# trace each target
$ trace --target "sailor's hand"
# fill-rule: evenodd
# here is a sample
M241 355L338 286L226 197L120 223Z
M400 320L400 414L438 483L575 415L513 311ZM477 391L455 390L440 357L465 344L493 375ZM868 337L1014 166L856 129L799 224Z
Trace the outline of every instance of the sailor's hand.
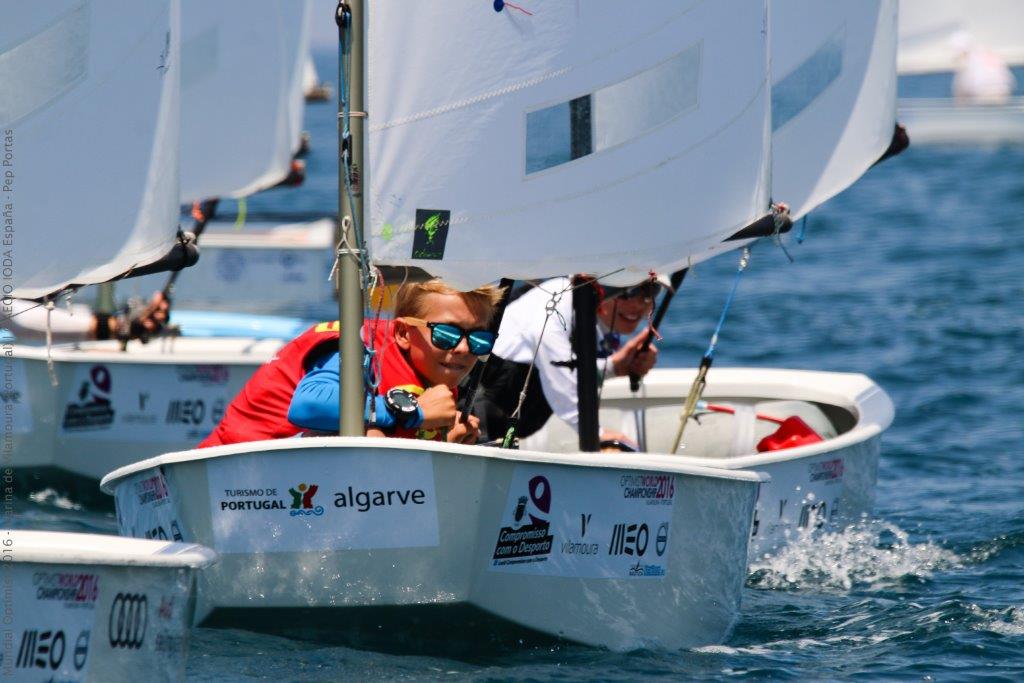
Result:
M628 373L632 375L643 377L651 370L656 363L657 359L658 351L657 347L653 343L645 350L638 350L631 362Z
M615 352L610 359L616 376L623 376L633 373L643 377L653 366L657 357L657 349L652 343L646 351L640 351L648 332L649 327L627 340L620 349Z
M121 339L138 339L144 342L148 341L150 337L161 332L167 323L169 318L170 303L162 292L156 292L146 306L137 314L130 319L125 319L119 326L116 336Z
M428 430L443 428L451 428L455 423L457 412L455 399L450 388L444 385L438 385L426 389L418 398L418 403L423 413L424 418L421 428Z
M473 444L477 443L480 433L479 422L479 418L470 414L466 423L461 422L461 412L457 416L457 421L454 427L447 432L447 442L454 443Z
M138 319L147 332L153 333L158 332L168 322L170 303L162 292L156 292Z

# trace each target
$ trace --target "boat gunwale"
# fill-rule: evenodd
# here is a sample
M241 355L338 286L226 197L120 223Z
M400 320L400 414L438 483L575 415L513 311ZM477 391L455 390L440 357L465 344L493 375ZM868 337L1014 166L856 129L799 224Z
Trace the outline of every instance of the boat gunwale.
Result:
M53 345L49 355L54 362L74 364L78 363L85 364L100 363L128 365L261 365L266 361L258 354L275 352L288 341L271 335L260 337L254 336L192 337L187 336L158 338L144 345L137 341L130 342L130 352L122 351L118 340L71 342ZM14 343L12 358L44 362L48 360L46 345L31 345ZM178 345L198 347L211 342L224 350L205 351L200 348L184 350L174 349Z
M218 554L211 549L199 544L72 532L57 532L28 529L9 529L5 531L12 540L10 562L23 564L87 565L164 568L168 569L183 568L201 569L210 566L218 560ZM116 548L97 547L97 536L101 537L101 542Z
M118 468L101 478L100 489L112 496L117 481L133 474L164 465L222 457L301 448L363 448L425 451L512 461L571 466L650 470L727 479L764 482L770 481L770 475L749 469L815 456L865 442L881 434L894 419L893 403L885 391L864 374L768 368L715 368L709 375L707 396L721 395L762 398L767 389L782 396L804 393L806 400L821 400L853 412L856 422L850 430L823 442L767 453L759 453L723 458L665 454L563 453L502 449L487 446L441 443L437 442L374 437L318 437L259 441L166 453ZM638 398L656 398L670 386L693 377L694 369L667 369L655 373ZM832 390L792 389L796 380L809 381L830 380L843 386ZM616 384L626 385L623 377L606 383L604 398L614 401L626 400L630 397L617 398Z
M855 425L841 434L817 443L770 452L757 453L721 458L680 454L668 457L684 458L697 465L728 469L759 467L811 457L865 442L881 434L890 426L895 416L894 404L886 392L865 374L807 370L794 370L775 368L715 368L708 372L708 384L703 397L759 398L763 400L798 400L820 402L853 412ZM692 382L695 369L663 369L645 382L642 395L636 395L639 399L680 398L679 392L672 392L671 386ZM793 388L793 382L798 378L808 382L817 379L842 380L847 391ZM606 382L603 398L612 402L628 402L634 395L618 395L626 386L624 377ZM779 396L766 397L766 393Z
M1004 103L995 104L969 103L957 104L954 97L902 97L897 100L897 108L898 112L911 111L954 111L963 115L1020 113L1024 112L1024 96L1016 96L1007 99Z
M552 453L506 449L493 447L385 437L328 437L290 438L258 441L167 453L121 467L105 475L99 484L102 491L113 496L117 481L136 473L161 466L240 455L253 455L274 451L304 449L358 449L435 452L454 456L475 457L506 461L622 470L649 470L680 474L759 483L769 481L770 477L763 473L690 464L678 456L658 454L614 453Z

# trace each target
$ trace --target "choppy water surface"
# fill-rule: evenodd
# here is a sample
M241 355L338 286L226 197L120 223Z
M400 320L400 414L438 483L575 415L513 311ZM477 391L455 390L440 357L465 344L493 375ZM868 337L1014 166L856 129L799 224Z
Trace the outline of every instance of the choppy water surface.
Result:
M811 216L803 245L790 244L793 264L771 243L757 246L720 342L716 364L824 369L867 373L892 395L897 411L895 423L884 435L875 517L858 527L820 539L807 539L751 569L741 622L727 643L689 651L616 654L574 646L516 651L473 662L437 657L401 657L235 631L195 629L188 670L193 680L480 679L634 680L648 678L724 679L753 677L798 678L1021 679L1024 673L1024 269L1024 149L914 148L881 166ZM730 285L736 257L730 254L698 268L686 281L663 329L663 365L696 366ZM312 104L308 113L314 143L308 186L293 193L277 191L249 201L249 211L330 212L333 206L332 107ZM115 532L113 516L77 509L75 503L43 490L19 504L19 523L25 527Z

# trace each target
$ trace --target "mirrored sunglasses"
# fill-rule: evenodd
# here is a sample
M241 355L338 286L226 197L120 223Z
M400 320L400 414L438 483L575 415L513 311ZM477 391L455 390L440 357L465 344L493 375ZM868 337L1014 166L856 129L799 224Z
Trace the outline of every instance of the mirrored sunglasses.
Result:
M439 349L447 351L454 349L459 345L462 339L466 338L470 353L477 356L487 355L492 351L497 335L489 330L465 330L456 325L448 323L427 322L417 318L403 317L404 322L418 326L425 327L431 329L431 343Z

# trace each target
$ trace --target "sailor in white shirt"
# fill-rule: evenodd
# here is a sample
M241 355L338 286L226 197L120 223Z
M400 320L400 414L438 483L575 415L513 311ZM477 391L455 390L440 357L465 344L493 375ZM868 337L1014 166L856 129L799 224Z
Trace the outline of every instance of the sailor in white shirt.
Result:
M481 419L482 440L502 439L507 430L536 349L536 367L531 375L516 432L518 437L526 437L540 429L553 413L576 429L578 424L576 362L572 349L573 309L570 278L550 279L531 289L508 305L503 317L497 341L486 367L473 411ZM602 378L635 374L643 376L654 366L658 350L653 344L641 352L647 329L623 342L622 335L632 334L651 317L655 298L662 287L669 285L664 277L645 281L634 287L619 289L598 286L599 300L595 332L598 340L598 371ZM621 433L601 429L601 440L629 441ZM563 292L545 326L548 305L554 292ZM543 337L538 351L537 346L543 328Z
M1000 55L982 45L977 44L968 33L961 31L951 36L950 43L957 56L952 88L955 100L960 104L973 104L994 105L1005 104L1012 95L1015 84L1015 79L1006 62Z
M156 292L145 308L132 317L95 313L89 305L79 304L57 306L49 312L44 305L34 301L9 298L4 301L4 315L0 322L0 329L5 329L20 343L36 344L46 342L48 328L50 339L55 343L76 342L90 340L123 339L146 339L159 333L166 325L169 315L169 302L162 293Z

